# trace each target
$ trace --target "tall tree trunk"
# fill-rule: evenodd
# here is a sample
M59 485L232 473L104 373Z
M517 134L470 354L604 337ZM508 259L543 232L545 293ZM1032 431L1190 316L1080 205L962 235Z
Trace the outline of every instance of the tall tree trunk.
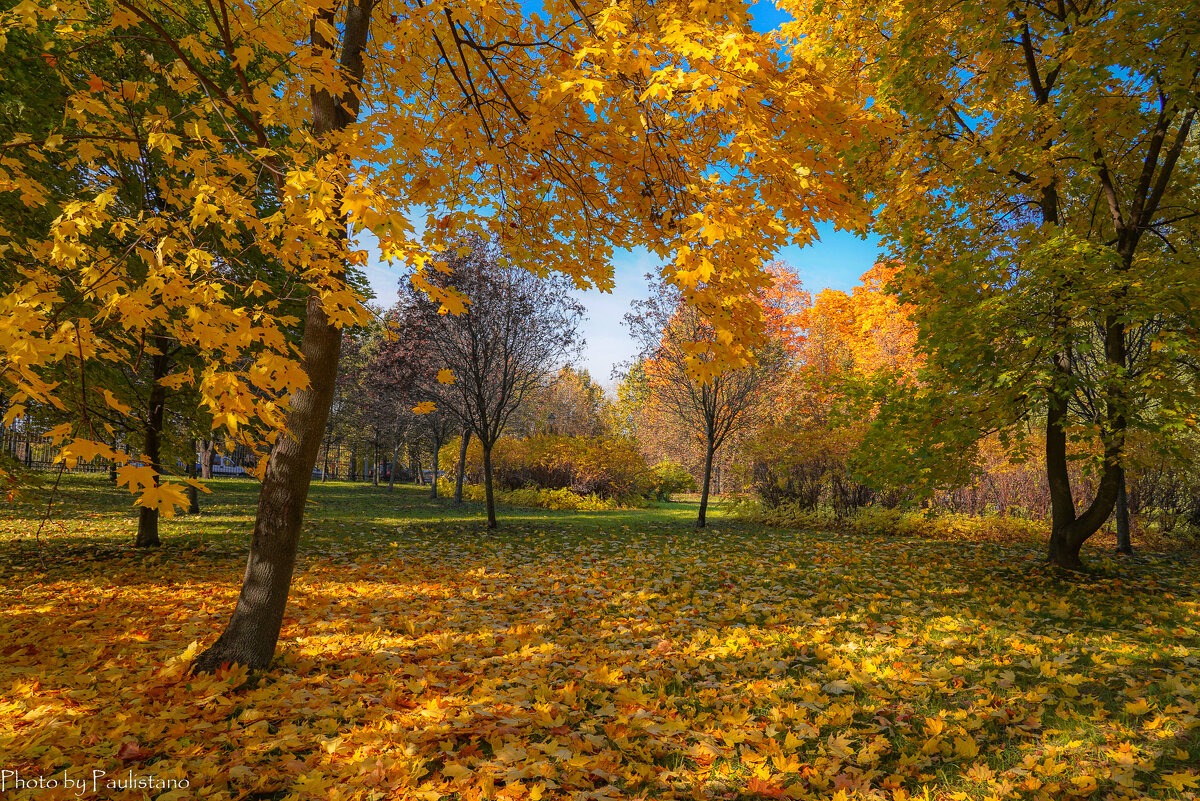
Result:
M310 386L293 394L286 425L291 436L280 437L271 452L262 487L243 584L233 615L219 639L195 660L194 671L212 671L229 662L260 669L268 666L275 651L294 568L305 503L321 437L332 398L341 343L340 331L328 322L319 295L313 291L308 300L301 349Z
M1080 552L1084 542L1096 532L1110 516L1116 503L1123 474L1122 462L1126 421L1119 389L1110 388L1106 413L1104 466L1093 501L1082 514L1077 515L1071 494L1066 448L1067 400L1052 389L1048 405L1046 459L1052 507L1052 528L1047 559L1055 566L1074 571L1083 570ZM1110 364L1124 364L1123 327L1113 319L1106 323L1107 357ZM1120 336L1121 345L1114 347L1113 337Z
M1122 469L1115 508L1117 543L1117 553L1125 555L1133 555L1133 550L1131 539L1126 480Z
M394 441L392 450L391 467L388 480L388 488L389 492L394 491L394 485L396 472L396 466L398 462L400 447L398 441Z
M352 482L357 481L357 453L356 446L352 446L350 452L348 476L348 480Z
M151 381L144 435L144 453L155 473L154 484L158 485L160 480L158 475L161 471L161 439L163 427L166 389L160 382L169 367L169 358L164 352L153 356L151 360ZM139 548L158 547L161 543L159 535L159 509L140 506L135 546Z
M493 489L493 474L491 456L492 445L486 441L480 440L483 447L483 463L485 498L487 517L487 527L494 530L497 526Z
M215 440L201 439L200 450L201 479L208 480L213 478L213 468L216 452L216 445Z
M187 494L189 503L188 508L188 514L199 514L200 510L199 503L199 489L193 484L188 484ZM197 440L193 439L191 442L191 453L187 466L188 476L194 481L197 477L196 451L198 446Z
M714 449L711 440L706 446L706 453L700 503L696 527L703 528L706 526L706 513L710 490L713 465Z
M324 442L321 478L321 482L324 483L327 479L329 472L329 453L331 445L327 435Z
M379 468L378 445L377 438L373 443L373 458L371 472L373 486L379 486Z
M431 479L430 484L430 491L429 495L430 499L438 499L438 474L441 444L440 438L435 435L434 442Z
M460 447L455 484L454 501L457 504L463 504L463 488L465 476L466 459L468 447L471 435L470 428L464 430L461 438Z
M242 588L228 626L213 645L198 656L191 669L208 673L229 662L255 669L266 668L272 660L280 632L294 567L308 490L332 402L341 347L341 331L330 322L322 306L320 293L314 289L309 292L300 350L309 382L308 387L293 394L286 420L289 436L280 437L270 455L264 479ZM350 78L356 81L362 76L362 52L367 40L372 0L350 1L344 22L341 63ZM319 137L349 124L357 116L358 102L352 91L339 102L326 90L313 88L312 95L314 133ZM314 51L332 50L322 31L334 29L336 21L333 5L317 9L310 31ZM331 236L341 239L346 236L346 219ZM340 197L333 198L334 208L340 207Z
M1081 569L1077 548L1073 550L1066 539L1066 530L1075 521L1076 513L1070 482L1065 424L1068 412L1068 401L1062 392L1052 388L1049 394L1046 429L1045 459L1051 507L1051 534L1049 548L1049 561L1069 569ZM1065 375L1067 370L1067 356L1059 355L1055 360L1057 371Z

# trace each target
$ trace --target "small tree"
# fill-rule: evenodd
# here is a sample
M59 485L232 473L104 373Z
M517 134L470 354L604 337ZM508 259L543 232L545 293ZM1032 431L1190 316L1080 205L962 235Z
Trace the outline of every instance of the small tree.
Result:
M477 236L470 236L453 245L440 270L428 276L440 289L453 288L467 303L466 310L457 315L448 313L410 284L401 287L404 324L409 341L422 344L420 358L425 366L420 383L425 402L456 415L482 443L488 528L496 528L491 459L492 447L524 400L581 344L577 329L584 310L568 295L569 281L553 277L541 278L507 259L501 250Z
M676 290L651 280L651 298L633 302L633 311L625 315L625 322L640 348L640 359L626 374L627 379L640 369L649 401L661 405L686 428L700 445L704 454L697 528L705 527L714 458L719 449L733 434L753 425L755 408L759 405L783 361L783 351L775 344L758 352L756 362L747 366L718 370L708 382L698 377L696 366L712 358L702 349L716 341L716 331Z

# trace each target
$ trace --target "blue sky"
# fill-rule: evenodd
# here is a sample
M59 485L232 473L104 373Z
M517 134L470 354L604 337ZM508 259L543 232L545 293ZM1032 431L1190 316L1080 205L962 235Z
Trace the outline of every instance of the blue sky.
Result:
M618 251L613 258L615 286L611 294L593 290L576 293L588 313L581 330L586 342L577 366L587 370L595 381L606 388L616 387L611 375L614 367L633 358L636 352L621 321L634 299L645 298L649 292L643 276L648 272L657 274L662 263L644 251ZM843 231L834 231L831 225L817 226L821 240L805 248L789 247L779 253L778 257L789 264L807 290L815 294L825 288L847 291L858 283L858 278L872 266L881 251L874 240L863 240ZM399 265L389 266L378 261L378 250L363 242L375 255L364 271L380 306L390 306L396 301L396 286L404 269Z
M614 368L634 357L635 351L622 324L622 318L633 300L646 297L648 290L644 277L647 272L658 273L662 263L644 251L617 251L613 260L615 287L611 293L603 293L595 290L577 293L589 315L581 328L586 343L577 366L587 370L600 385L610 389L616 386L611 374ZM789 264L807 289L814 294L825 288L849 291L880 255L878 241L872 238L864 240L844 231L835 231L832 225L820 225L818 229L819 241L805 248L791 247L783 249L776 257ZM364 270L379 304L390 307L396 298L396 287L403 268L399 265L391 267L378 262L378 250L368 241L362 241L374 257ZM766 32L790 18L768 1L751 5L754 29ZM529 6L541 6L535 0Z

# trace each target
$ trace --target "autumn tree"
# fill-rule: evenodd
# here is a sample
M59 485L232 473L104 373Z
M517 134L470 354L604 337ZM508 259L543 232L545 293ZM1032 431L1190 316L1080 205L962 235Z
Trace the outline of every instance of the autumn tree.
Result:
M779 342L756 353L753 363L699 374L693 364L697 357L705 359L703 347L718 336L711 325L675 291L648 276L652 295L644 301L634 301L632 310L624 319L632 338L640 347L639 367L645 383L644 394L650 402L661 404L688 432L703 452L700 504L696 527L704 528L715 456L731 435L753 424L754 414L785 358Z
M423 383L421 392L429 399L419 411L452 410L470 429L482 447L485 494L489 529L497 527L493 494L492 448L518 409L580 345L578 327L583 308L569 296L569 283L555 278L540 278L522 266L512 262L500 248L472 235L455 244L440 269L430 277L451 287L465 299L466 310L456 315L440 313L438 305L413 288L407 289L404 313L410 316L409 327L424 331L424 359L431 367L438 366L438 376Z
M20 31L53 67L67 98L52 130L24 115L0 159L0 188L29 210L50 202L63 210L45 235L32 234L13 244L13 271L0 290L0 366L10 421L34 403L77 403L59 396L49 372L63 365L82 372L111 354L110 339L138 340L138 322L169 321L167 337L196 348L205 366L175 380L197 387L217 429L271 445L242 591L226 631L195 663L202 671L230 661L263 668L274 653L293 570L306 493L332 398L343 326L362 320L361 297L345 282L349 268L360 259L353 235L370 229L385 260L414 263L417 283L450 311L461 311L461 296L427 277L428 255L450 231L486 228L518 260L571 275L580 286L611 287L611 248L645 246L674 263L668 275L723 333L706 368L743 359L762 336L761 320L747 294L767 281L760 264L784 243L809 241L815 220L858 214L843 184L842 145L855 138L867 114L819 66L783 54L772 39L752 32L744 4L549 4L536 16L510 1L463 9L356 0L319 6L207 3L190 6L123 0L102 6L71 0L21 3L0 15L0 33L11 43ZM105 181L62 189L42 180L32 156L61 151L71 163L114 160L137 146L154 150L178 179L160 202L174 214L131 217L119 212ZM119 478L146 504L170 508L184 502L182 491L74 425L53 431L68 460L98 456L123 460ZM89 70L81 55L93 46L170 52L151 66L153 81L108 81ZM180 114L151 116L146 130L130 130L117 98L146 96L152 82L178 91ZM280 295L222 269L216 255L253 253L291 278ZM418 236L408 215L416 207L433 210ZM304 329L298 349L283 329L297 323ZM281 300L296 301L304 310L290 321ZM98 244L108 235L121 240L121 249Z
M866 188L878 203L878 227L904 264L904 298L918 306L922 350L928 360L920 399L884 416L879 445L899 431L913 435L909 454L962 454L970 442L992 431L1019 438L1029 421L1040 420L1045 432L1045 466L1051 497L1050 562L1078 570L1080 547L1107 520L1119 495L1131 428L1155 431L1165 445L1175 431L1195 427L1196 387L1174 367L1194 354L1200 333L1194 314L1200 295L1187 228L1200 210L1195 159L1187 157L1200 95L1195 59L1200 37L1172 5L1146 1L911 3L875 7L799 0L784 4L797 19L792 31L799 51L827 57L855 79L896 127L877 157ZM1077 509L1068 466L1085 456L1098 480L1092 501ZM1149 339L1140 369L1131 370L1131 342ZM1082 393L1095 399L1088 414L1073 414L1071 401ZM1167 330L1149 333L1164 313L1172 320ZM934 476L942 469L930 461L921 472ZM1079 369L1081 355L1093 355L1088 370Z
M527 402L516 414L512 428L526 435L541 433L569 436L598 436L605 432L607 421L605 391L593 380L589 372L566 365L533 390Z
M432 315L437 313L433 304L421 302L421 295L410 290L401 292L401 301L384 316L384 329L372 348L372 356L366 367L361 387L366 394L386 400L380 405L380 415L393 426L395 433L391 487L403 438L414 461L418 483L423 483L421 459L427 439L430 448L434 477L430 484L430 498L437 498L437 454L453 432L461 429L465 418L457 405L449 401L429 407L439 397L440 381L447 381L446 365L439 362L442 352L436 343Z
M826 504L841 515L878 498L877 493L856 478L856 462L874 465L874 452L861 447L865 430L872 417L877 394L898 383L912 382L918 365L914 349L915 326L908 318L911 309L898 303L886 286L900 267L880 261L864 274L850 293L826 288L812 298L804 297L793 317L795 334L788 349L790 361L773 388L772 400L747 448L754 458L754 488L768 505L791 503L807 509Z

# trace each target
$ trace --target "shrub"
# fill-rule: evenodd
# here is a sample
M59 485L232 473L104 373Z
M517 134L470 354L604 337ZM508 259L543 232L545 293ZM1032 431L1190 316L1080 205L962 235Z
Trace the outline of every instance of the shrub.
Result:
M543 508L553 510L596 511L638 507L644 505L644 500L636 498L621 501L611 498L603 498L596 495L582 495L565 488L549 489L528 487L514 490L495 490L494 495L495 503L510 506ZM479 484L464 484L463 495L465 500L480 502L485 501L485 488ZM453 481L443 477L439 482L439 491L449 496L453 494Z
M531 489L568 490L581 496L594 495L602 499L613 499L622 504L629 504L654 492L658 484L658 477L646 464L633 441L622 438L541 434L523 439L501 437L492 450L493 475L496 490L511 491ZM482 448L476 439L468 446L467 473L472 483L482 483ZM439 459L443 469L452 474L457 466L459 444L457 439L442 449Z
M772 527L828 530L859 534L964 541L1017 542L1044 541L1049 525L1043 520L1027 517L995 514L971 515L948 512L926 512L871 506L858 509L847 515L839 515L833 506L805 507L798 503L788 503L773 507L742 503L737 511L740 517Z
M669 501L672 494L682 492L696 492L698 488L695 478L679 463L668 460L664 460L653 467L655 482L653 490L656 499L660 501Z

